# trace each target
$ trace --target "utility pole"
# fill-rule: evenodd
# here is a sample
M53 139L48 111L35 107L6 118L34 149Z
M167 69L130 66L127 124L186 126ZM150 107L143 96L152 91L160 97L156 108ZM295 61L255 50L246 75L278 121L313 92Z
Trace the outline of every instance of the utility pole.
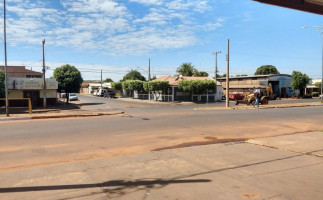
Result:
M150 69L151 65L150 59L149 57L149 62L148 75L148 81L152 80L151 79L151 73Z
M102 69L101 71L101 89L99 90L102 94L102 86L103 82L102 75ZM101 94L100 93L100 95L101 95Z
M4 45L5 61L5 102L6 112L6 116L9 117L9 111L8 106L9 108L8 93L8 83L7 66L7 52L6 35L6 2L5 0L3 1L4 5L3 7L4 11Z
M45 74L46 70L45 63L45 55L44 50L45 42L45 38L42 42L42 47L43 63L43 107L45 110L47 106L46 97L46 81Z
M229 38L227 41L227 66L226 81L226 107L230 107L229 102Z
M321 68L322 71L321 80L321 103L323 103L323 31L321 32L322 38L322 64L321 62L322 66L322 70Z
M218 72L217 67L217 55L221 53L221 51L219 51L212 54L215 55L215 81L217 84L217 70Z
M150 71L150 67L151 61L150 63L150 59L149 57L149 61L148 74L148 91L149 89L148 93L149 91L148 97L149 95L149 102L151 99L149 86L149 83L151 79Z

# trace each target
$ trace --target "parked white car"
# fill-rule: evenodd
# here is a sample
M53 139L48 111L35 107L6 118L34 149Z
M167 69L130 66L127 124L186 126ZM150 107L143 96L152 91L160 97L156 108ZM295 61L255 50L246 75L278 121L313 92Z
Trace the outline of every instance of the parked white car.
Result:
M74 93L69 93L69 100L72 101L77 101L78 100L78 96Z

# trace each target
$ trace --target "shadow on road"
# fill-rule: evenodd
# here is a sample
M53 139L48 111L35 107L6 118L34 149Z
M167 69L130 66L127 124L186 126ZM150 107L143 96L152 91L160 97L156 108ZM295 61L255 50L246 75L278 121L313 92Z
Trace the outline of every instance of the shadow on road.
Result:
M76 104L81 107L84 106L88 106L99 105L106 104L104 103L79 103L81 104Z
M136 189L140 190L146 188L152 189L155 188L159 188L164 187L171 184L194 183L209 182L212 180L204 179L196 179L184 180L164 179L144 179L140 180L129 181L125 180L114 180L101 183L89 184L62 185L44 186L21 187L5 188L0 188L0 193L6 193L29 192L41 191L62 190L82 189L89 188L97 188L95 187L106 188L104 190L105 192L118 193L126 189Z

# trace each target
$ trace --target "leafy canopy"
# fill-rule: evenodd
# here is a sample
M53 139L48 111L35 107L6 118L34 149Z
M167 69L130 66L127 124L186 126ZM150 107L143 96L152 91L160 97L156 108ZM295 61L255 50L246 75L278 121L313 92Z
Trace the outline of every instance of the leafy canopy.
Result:
M140 72L136 70L131 70L130 72L126 74L123 78L123 81L130 80L137 80L144 81L147 79L143 76L142 76Z
M193 74L193 76L198 77L208 77L209 75L207 72L195 70Z
M176 72L180 75L185 76L189 76L189 77L193 76L200 77L208 77L209 74L208 73L203 71L199 71L196 69L195 68L191 63L184 63L179 67L177 68Z
M128 81L123 81L122 84L122 89L128 91L142 91L144 90L143 85L143 81L137 80L126 80Z
M292 76L292 80L291 85L292 89L299 89L301 93L302 96L304 90L306 87L306 86L309 82L309 77L305 74L302 73L298 71L293 71Z
M143 86L145 91L166 91L169 87L169 82L167 81L152 81L148 82L144 82Z
M280 73L275 66L271 65L263 65L261 66L256 70L255 75L261 75L276 74L280 74Z
M179 75L186 76L193 76L195 68L191 63L184 63L179 67L178 67L176 71Z
M53 76L58 82L58 90L65 90L66 93L78 93L80 90L83 79L81 74L79 70L74 66L67 64L53 70L54 71Z
M111 85L113 89L121 91L122 89L122 83L120 82L112 82Z
M201 94L205 92L207 90L214 90L216 89L216 85L215 81L209 80L185 80L179 82L178 88L184 91L185 92L192 92L195 94Z
M0 71L0 98L4 98L5 96L5 73L2 71Z
M322 82L316 82L315 85L316 87L321 88Z
M107 78L102 82L109 82L107 83L114 82L111 78Z

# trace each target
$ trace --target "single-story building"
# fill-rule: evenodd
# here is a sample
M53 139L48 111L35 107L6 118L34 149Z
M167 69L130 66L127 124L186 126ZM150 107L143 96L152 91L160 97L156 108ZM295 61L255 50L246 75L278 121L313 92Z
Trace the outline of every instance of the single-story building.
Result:
M43 96L44 92L43 87L43 79L41 78L8 78L8 98L10 99L31 98L31 100L33 107L36 106L42 106L43 104ZM58 82L54 79L46 79L46 99L47 105L55 105L57 100L57 96ZM20 100L18 101L13 101L8 104L13 105L26 105L26 101Z
M249 76L235 77L231 77L229 78L229 82L230 94L241 93L249 92L253 90L253 88L260 88L269 87L269 83L270 84L272 85L272 89L275 96L276 97L290 97L292 96L294 91L291 87L291 84L292 80L291 75L283 74L275 75L271 74L273 75L261 75ZM226 91L226 78L224 77L222 78L218 78L218 79L222 84L222 86L225 94Z
M209 77L190 77L182 76L178 77L168 76L162 76L152 81L168 81L170 86L167 91L166 91L162 94L157 94L157 95L151 92L150 96L152 100L167 101L215 101L222 100L222 87L220 83L218 82L216 91L212 90L209 90L207 94L196 95L189 92L185 92L181 91L178 87L179 82L185 80L210 80L214 81L215 80ZM139 94L136 92L134 92L134 98L144 99L148 99L148 93L146 94Z
M316 79L310 79L310 80L306 88L305 89L305 95L309 95L312 96L313 94L313 92L317 92L319 96L321 93L321 88L317 87L315 84L320 82L323 80L319 78Z
M7 66L8 86L8 98L12 99L31 98L32 106L42 106L43 104L43 73L38 72L26 69L26 66ZM57 100L57 96L58 82L54 79L46 79L46 101L47 105L55 105ZM9 100L9 106L27 106L28 102L25 100ZM5 71L5 67L0 65L0 71ZM4 101L0 101L0 105L4 105Z
M93 94L93 93L95 90L99 90L101 87L101 83L85 83L84 86L87 85L87 89L83 89L83 91L84 93ZM104 82L106 83L102 83L102 89L110 89L111 91L112 87L111 83ZM82 85L83 87L83 84Z

